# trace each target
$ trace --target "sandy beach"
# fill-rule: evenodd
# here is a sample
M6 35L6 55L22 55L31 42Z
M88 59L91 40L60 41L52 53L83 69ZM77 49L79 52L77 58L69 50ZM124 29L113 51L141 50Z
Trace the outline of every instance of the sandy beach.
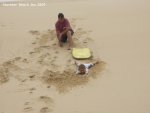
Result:
M13 2L16 6L5 6L1 0L0 5L0 76L0 113L150 113L150 75L150 59L149 40L150 34L150 6L149 8L150 1L146 0L137 1L135 0L86 0L79 0L75 1L71 0L63 0L37 1L31 0L33 1ZM67 43L62 48L58 46L55 29L55 23L57 20L57 14L60 12L64 13L65 17L68 18L75 33L73 36L74 43L74 47L87 47L91 49L93 57L86 60L76 60L79 62L93 62L98 59L100 63L91 69L88 77L75 76L75 60L71 55L71 51L67 51ZM24 3L24 6L19 6L19 3ZM32 3L38 6L30 6Z

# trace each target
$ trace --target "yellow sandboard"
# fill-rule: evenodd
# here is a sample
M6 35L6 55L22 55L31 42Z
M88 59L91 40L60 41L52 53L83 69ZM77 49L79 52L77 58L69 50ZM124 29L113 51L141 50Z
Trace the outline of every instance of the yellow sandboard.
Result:
M91 52L89 48L73 48L72 51L72 56L76 59L86 59L91 57L91 55L92 57Z

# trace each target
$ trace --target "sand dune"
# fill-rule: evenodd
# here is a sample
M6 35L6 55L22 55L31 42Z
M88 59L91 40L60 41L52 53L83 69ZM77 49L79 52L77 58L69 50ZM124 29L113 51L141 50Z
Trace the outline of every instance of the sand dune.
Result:
M149 13L150 9L148 0L139 1L131 0L122 1L124 0L79 0L75 1L69 0L58 1L53 0L51 1L47 1L45 7L6 7L0 6L0 12L1 16L0 23L0 113L82 113L149 113L150 92L149 87L150 62L149 41L150 17ZM71 51L67 51L67 44L64 44L61 49L58 45L55 30L55 24L58 12L63 12L70 22L75 32L73 38L75 47L88 47L92 50L93 58L86 60L76 60L79 62L92 62L98 59L101 62L90 70L88 77L76 76L74 72L76 69L74 64L75 60L71 55Z

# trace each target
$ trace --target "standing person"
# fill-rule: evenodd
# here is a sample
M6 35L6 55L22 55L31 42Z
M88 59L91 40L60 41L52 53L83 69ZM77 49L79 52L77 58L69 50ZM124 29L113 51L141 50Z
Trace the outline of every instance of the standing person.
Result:
M62 43L68 42L68 50L70 50L71 49L73 45L73 41L72 36L74 32L71 27L69 22L68 19L65 18L63 13L59 13L58 15L58 19L55 25L57 36L59 42L59 46L62 47Z

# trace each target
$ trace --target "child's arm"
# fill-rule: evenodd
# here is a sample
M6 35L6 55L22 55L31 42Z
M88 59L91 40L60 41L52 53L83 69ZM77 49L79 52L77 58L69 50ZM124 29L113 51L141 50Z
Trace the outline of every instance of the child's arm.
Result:
M85 64L85 65L88 69L99 63L99 61L97 61L93 63Z
M75 60L75 64L78 68L79 65Z
M99 63L99 61L97 61L92 64L95 65Z
M79 65L75 60L76 69L76 73L75 71L76 75L80 73L79 72L78 69Z

